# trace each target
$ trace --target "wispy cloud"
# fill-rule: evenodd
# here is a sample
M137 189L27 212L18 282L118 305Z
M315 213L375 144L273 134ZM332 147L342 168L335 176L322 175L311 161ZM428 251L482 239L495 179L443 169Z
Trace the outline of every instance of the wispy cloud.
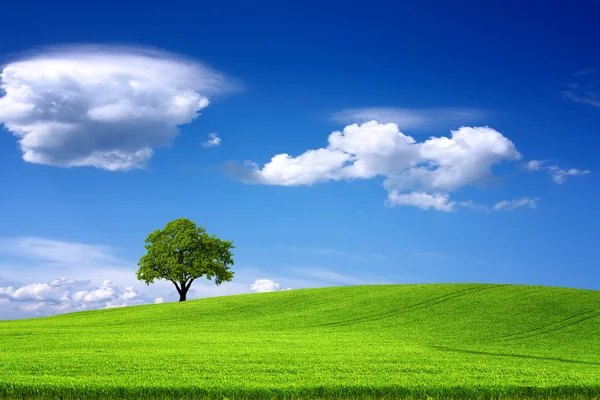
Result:
M563 95L567 98L575 102L586 104L597 107L600 107L600 93L593 90L589 90L584 94L576 94L571 91L563 91Z
M377 284L386 283L391 283L389 280L383 277L373 275L357 276L353 275L353 276L344 275L334 271L324 269L314 268L295 267L291 270L294 274L306 279L306 278L319 281L326 284L345 285Z
M431 196L424 193L412 193L403 197L399 195L390 200L396 201L395 205L409 205L416 206L423 209L434 209L438 211L449 212L455 212L460 208L466 208L478 211L488 212L497 211L510 211L518 208L525 207L533 209L537 208L536 202L540 199L537 197L533 198L525 197L520 199L510 200L503 200L496 203L492 206L477 204L471 201L465 201L461 202L455 201L449 201L448 195L439 195Z
M600 107L600 78L596 69L585 69L575 73L571 81L564 84L565 88L562 92L563 96L568 99L575 102L590 105L596 107Z
M18 237L14 238L0 238L0 255L7 256L14 256L29 262L34 261L49 267L56 266L68 267L69 266L77 266L81 268L89 268L100 265L114 267L122 267L131 264L116 255L117 251L112 247L104 245L96 245L34 237Z
M588 75L592 74L596 72L596 69L590 68L589 68L577 72L572 75L575 77L579 77Z
M533 160L521 165L525 170L533 172L534 171L540 171L544 170L548 172L554 182L558 184L562 184L566 182L568 176L575 176L586 175L592 172L589 170L584 170L573 168L566 169L559 167L555 165L548 165L547 160Z
M231 79L203 64L180 56L152 49L132 47L97 46L65 46L43 50L35 55L21 58L5 65L0 76L4 96L0 98L0 123L17 137L26 162L64 167L88 166L114 171L144 167L156 148L166 146L179 134L179 125L189 123L198 117L200 111L209 105L209 98L238 88Z
M339 257L359 262L368 262L387 259L388 257L382 254L376 253L361 253L345 251L333 248L314 246L302 246L280 245L279 247L285 250L321 256Z
M482 109L468 108L456 108L448 107L417 109L391 107L369 107L365 108L350 108L334 113L331 117L332 120L338 123L346 124L367 122L373 120L383 123L395 123L400 130L408 130L412 131L421 130L446 130L453 127L464 125L469 125L483 122L490 118L491 113Z
M539 197L531 198L526 197L516 200L507 200L501 201L497 203L493 206L493 210L500 211L508 211L513 210L524 207L528 208L533 209L537 208L537 201L539 201Z
M208 140L202 143L202 146L206 148L220 146L220 145L222 141L220 137L219 137L217 133L209 133L208 136Z

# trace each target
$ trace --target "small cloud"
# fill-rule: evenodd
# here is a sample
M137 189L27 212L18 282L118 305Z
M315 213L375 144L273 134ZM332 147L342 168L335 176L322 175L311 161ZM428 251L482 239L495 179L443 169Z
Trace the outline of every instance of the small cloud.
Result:
M405 194L401 194L395 191L391 191L388 196L387 204L392 205L406 205L415 206L425 210L433 209L439 211L448 212L455 211L456 201L449 201L449 195L441 193L433 194L433 195L421 192L413 192Z
M556 166L549 166L548 169L553 181L558 184L563 184L568 176L573 176L584 175L592 172L589 170L581 170L573 168L569 169L563 169Z
M217 133L209 133L208 136L208 140L202 143L202 147L206 148L211 147L220 146L222 140L221 139L218 135Z
M537 171L541 169L543 169L542 168L546 162L545 160L531 160L523 165L524 168L530 171Z
M161 297L159 297L154 300L154 304L160 304L165 302L165 300Z
M497 211L507 211L514 210L518 208L525 207L536 210L537 206L536 202L539 201L539 197L532 198L525 197L517 200L507 200L501 201L497 203L492 208Z
M558 184L562 184L566 182L568 176L575 176L584 175L592 172L589 170L582 170L574 168L566 169L561 168L555 165L547 165L545 161L536 160L532 160L522 165L525 170L531 171L535 171L546 170L550 175L553 181Z
M470 201L462 201L457 203L457 207L458 206L471 209L480 211L489 212L490 210L489 206L479 204L475 204L473 201L469 200Z
M291 288L283 289L280 288L280 284L269 279L256 279L254 283L250 285L250 289L255 293L274 292L284 290L291 290Z

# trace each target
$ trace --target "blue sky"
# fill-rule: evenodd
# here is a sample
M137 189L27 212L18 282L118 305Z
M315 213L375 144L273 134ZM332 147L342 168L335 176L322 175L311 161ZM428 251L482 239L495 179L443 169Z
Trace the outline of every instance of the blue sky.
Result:
M600 55L597 51L597 10L591 2L551 2L542 7L514 2L430 1L400 5L387 2L268 4L258 6L245 2L214 2L131 5L108 1L96 4L34 4L26 1L3 6L0 51L3 93L0 102L0 278L0 318L15 318L90 308L176 300L175 289L164 283L147 287L134 279L145 236L174 218L187 217L235 244L235 281L216 288L211 282L195 283L191 298L266 290L366 283L487 282L547 285L600 289L598 242L600 221L597 149L600 126Z

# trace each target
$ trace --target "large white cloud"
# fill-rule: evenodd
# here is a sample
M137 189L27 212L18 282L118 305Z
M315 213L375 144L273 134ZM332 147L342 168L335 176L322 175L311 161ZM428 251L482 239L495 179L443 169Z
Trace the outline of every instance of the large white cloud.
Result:
M519 160L521 156L512 142L499 132L489 127L464 127L451 131L451 137L433 137L421 142L402 133L394 123L382 124L376 121L370 121L365 123L348 125L343 130L331 133L326 147L308 151L296 157L285 154L278 154L262 167L255 163L247 162L245 166L229 165L229 173L246 182L283 186L309 185L319 182L347 179L367 179L379 176L384 177L384 187L389 191L388 204L396 205L401 204L415 205L426 209L430 208L442 211L452 211L457 203L449 200L448 194L463 187L479 184L492 175L492 166L503 161Z
M221 74L200 63L160 51L129 47L78 46L51 49L40 54L14 61L5 65L0 76L4 96L0 98L0 122L18 138L24 161L64 167L90 166L113 171L143 167L152 155L154 148L168 145L179 132L178 126L193 121L209 103L210 97L233 88L233 84Z

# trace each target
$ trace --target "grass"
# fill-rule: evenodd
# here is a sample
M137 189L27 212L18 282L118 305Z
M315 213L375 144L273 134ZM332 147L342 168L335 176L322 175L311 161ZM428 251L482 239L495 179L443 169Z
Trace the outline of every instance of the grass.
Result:
M480 284L442 284L438 285L376 285L294 290L274 293L230 296L190 301L75 313L45 318L0 322L0 398L97 399L183 399L202 398L227 399L402 398L600 398L600 292L567 288Z

